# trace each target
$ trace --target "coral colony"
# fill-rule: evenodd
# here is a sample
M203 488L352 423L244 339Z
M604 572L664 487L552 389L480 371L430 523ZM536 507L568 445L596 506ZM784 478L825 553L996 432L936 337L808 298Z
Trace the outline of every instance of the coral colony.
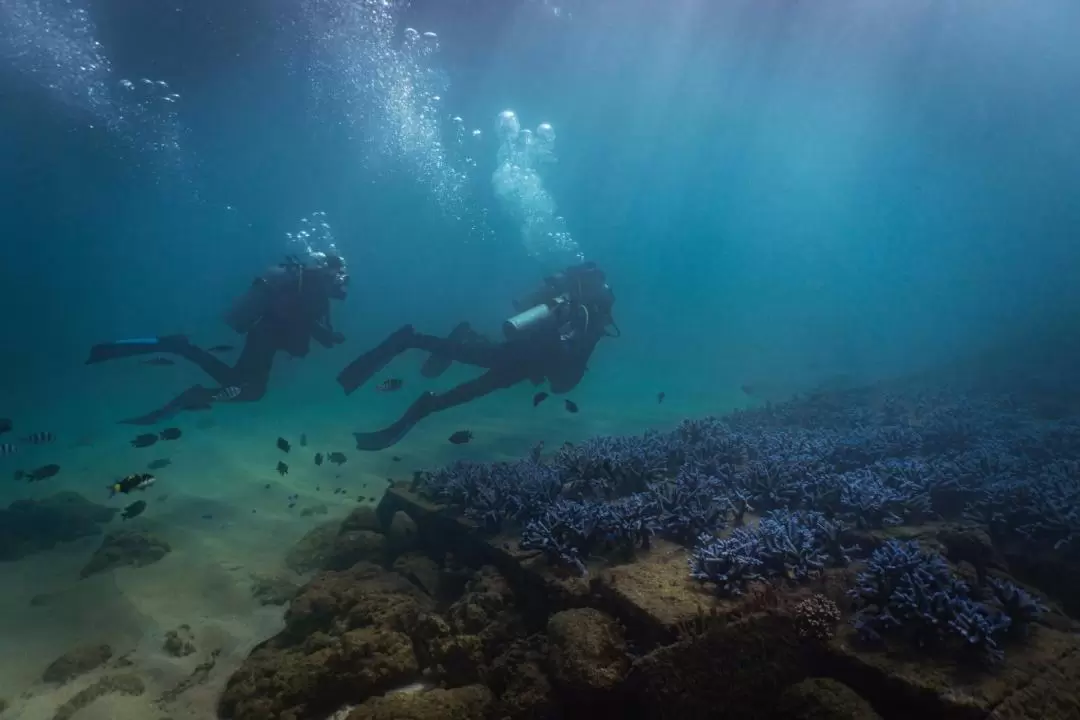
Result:
M867 641L901 639L923 648L957 649L991 662L1001 657L1003 641L1018 636L1043 609L1039 601L1009 582L985 577L977 588L958 578L944 558L911 542L859 548L853 534L945 518L984 524L996 542L1021 543L1032 551L1080 556L1080 462L1060 458L1080 457L1080 422L1042 420L1011 398L968 398L926 393L885 397L875 390L832 395L819 395L717 418L685 421L670 433L650 432L638 437L604 437L561 448L551 459L489 464L459 463L433 472L417 474L414 489L440 503L456 508L486 531L519 534L521 549L541 551L552 565L583 575L594 560L628 561L656 535L690 548L689 574L724 596L740 595L750 581L764 579L795 583L856 559L867 563L851 593L858 610L854 623Z

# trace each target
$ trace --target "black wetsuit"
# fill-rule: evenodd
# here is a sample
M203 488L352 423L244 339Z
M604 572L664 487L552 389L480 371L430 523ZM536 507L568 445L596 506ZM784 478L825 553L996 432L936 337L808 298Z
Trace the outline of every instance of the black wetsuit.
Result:
M231 366L208 351L191 344L185 336L179 335L108 343L94 346L86 363L93 364L116 358L153 354L174 354L192 362L212 378L218 387L192 386L161 408L139 417L120 422L127 424L148 425L157 423L181 411L208 409L213 401L257 401L265 395L274 358L280 350L296 358L308 355L312 338L327 348L344 341L343 336L333 330L330 321L330 299L344 297L344 292L333 282L333 274L324 268L304 268L284 265L275 275L275 282L260 286L261 279L256 281L255 290L265 294L245 330L245 341L238 360Z
M436 377L455 362L483 368L484 373L443 393L424 393L406 411L400 419L388 427L374 433L354 433L357 450L382 450L400 441L417 422L430 414L456 406L527 380L537 385L547 380L553 393L566 393L578 385L587 369L587 363L600 339L608 336L607 327L614 323L610 313L612 299L598 304L589 302L579 306L583 311L566 324L549 327L523 338L496 343L483 338L462 322L447 338L418 333L409 325L400 328L375 348L357 358L339 374L337 379L347 394L353 392L398 355L412 348L432 353L422 369L423 376Z

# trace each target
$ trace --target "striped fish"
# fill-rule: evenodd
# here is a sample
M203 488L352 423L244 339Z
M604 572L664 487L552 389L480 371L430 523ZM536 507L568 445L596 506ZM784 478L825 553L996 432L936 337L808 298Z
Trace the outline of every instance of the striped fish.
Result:
M241 392L241 388L236 386L229 386L224 388L213 396L213 401L227 401L236 398Z
M21 438L21 441L28 444L35 445L47 444L52 442L56 439L54 433L47 431L40 431Z
M8 443L4 443L0 445L0 457L5 456L11 455L19 452L19 446Z

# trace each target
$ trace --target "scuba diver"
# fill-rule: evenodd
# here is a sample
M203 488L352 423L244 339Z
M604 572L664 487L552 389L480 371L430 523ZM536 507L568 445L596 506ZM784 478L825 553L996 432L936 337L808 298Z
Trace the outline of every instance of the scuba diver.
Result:
M163 407L146 415L121 422L125 424L152 425L185 410L206 410L213 401L257 401L265 394L274 357L281 350L296 358L308 355L312 337L327 349L343 342L345 336L333 330L330 320L330 300L344 300L349 279L344 261L339 255L314 252L308 255L315 263L306 264L294 256L255 279L246 293L237 300L225 315L226 322L236 332L245 335L245 341L236 365L230 366L209 352L192 344L182 335L135 339L94 345L85 364L94 364L118 358L165 353L178 355L200 367L220 387L212 388L196 385L186 390Z
M484 374L440 394L425 392L411 405L400 419L385 429L371 433L354 433L357 450L383 450L399 442L417 422L430 414L456 406L527 380L537 385L547 380L553 393L566 393L578 385L587 368L587 363L600 339L619 335L612 314L614 294L605 281L604 273L593 263L583 263L546 278L542 287L514 305L518 313L503 323L504 342L492 342L472 330L467 323L460 323L447 339L419 333L409 324L395 331L378 346L357 358L340 373L337 379L347 395L351 394L398 355L411 348L431 352L421 371L425 377L438 377L455 362L484 368ZM608 332L609 325L615 328L614 334Z

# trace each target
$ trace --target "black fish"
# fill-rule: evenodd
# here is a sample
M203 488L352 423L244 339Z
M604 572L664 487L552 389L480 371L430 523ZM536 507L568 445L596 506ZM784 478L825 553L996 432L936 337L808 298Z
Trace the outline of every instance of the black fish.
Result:
M392 461L395 462L401 462L402 458L399 456L392 456Z
M180 429L176 428L166 428L160 432L160 438L163 440L175 440L181 437L182 434Z
M451 444L464 444L469 442L473 437L473 432L466 430L461 430L452 434L448 439Z
M141 434L131 441L131 445L134 447L148 447L154 444L159 440L157 434L147 433L145 434Z
M663 402L664 399L666 395L665 392L659 392L657 396L657 400L658 404Z
M306 434L302 433L300 437L300 446L302 447L306 447L308 443Z
M544 392L539 392L534 395L533 400L533 406L536 407L542 402L549 397L548 393Z
M162 357L157 357L142 361L141 364L152 366L168 366L175 365L175 361Z
M55 476L60 470L60 466L55 464L50 464L38 468L29 472L19 470L15 472L15 479L18 480L25 478L30 482L40 481Z
M144 501L140 500L130 504L122 511L121 516L123 520L131 519L141 514L146 508L148 504Z
M110 492L110 497L119 493L128 494L135 490L145 490L155 483L156 479L153 475L144 473L129 475L109 486Z
M399 390L403 385L403 381L399 378L388 378L377 385L375 390L383 392L391 392Z
M222 344L220 345L216 345L208 348L208 352L221 353L225 353L230 352L234 350L234 346L226 344Z
M568 412L573 413L578 413L579 409L576 403L568 399L565 402L565 407Z
M161 458L153 461L148 464L148 469L153 470L158 470L166 467L172 464L170 458Z
M314 461L316 466L321 466L323 462L323 457L322 453L316 453L314 457Z
M290 452L291 446L289 442L283 438L279 437L276 443L276 447L286 453Z
M333 452L328 454L328 458L331 462L340 466L347 461L346 457L343 453L339 452Z
M13 421L8 418L0 418L0 435L10 432L13 428Z
M536 445L534 445L530 452L530 456L531 460L535 463L539 462L545 445L544 441L540 440Z
M288 465L283 462L279 461L276 468L280 475L284 476L288 474L289 470Z
M51 443L55 440L55 436L52 432L45 431L33 433L25 437L21 438L21 442L35 445Z

